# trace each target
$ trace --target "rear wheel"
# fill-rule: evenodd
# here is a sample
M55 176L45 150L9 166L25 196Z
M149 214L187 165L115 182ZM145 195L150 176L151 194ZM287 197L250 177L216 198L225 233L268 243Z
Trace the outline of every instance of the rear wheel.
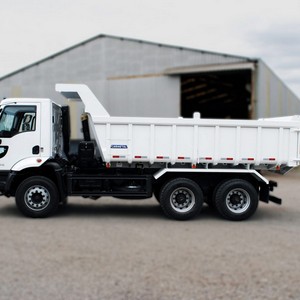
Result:
M203 195L202 191L200 187L197 183L190 179L184 178L177 178L170 181L163 186L161 190L159 198L161 206L166 216L179 220L186 220L194 217L200 213L203 203Z
M216 188L215 195L214 204L217 210L221 216L227 219L235 221L239 221L244 220L248 218L254 214L258 206L258 193L252 184L247 181L239 179L232 179L222 183Z
M15 197L17 206L22 213L26 216L37 218L40 217L46 217L53 213L57 210L59 203L59 195L56 187L54 183L49 179L45 177L39 176L34 176L26 179L21 183L17 189Z

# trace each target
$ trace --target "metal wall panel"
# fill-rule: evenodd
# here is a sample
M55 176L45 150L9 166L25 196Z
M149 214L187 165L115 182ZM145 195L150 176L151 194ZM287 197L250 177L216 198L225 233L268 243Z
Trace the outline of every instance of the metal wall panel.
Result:
M13 92L17 87L21 92L21 97L49 97L56 94L54 90L54 85L59 82L74 83L84 83L90 81L103 79L104 58L102 54L103 52L103 40L99 39L95 40L46 59L23 69L1 79L0 80L0 98L13 96Z
M106 95L110 100L107 109L112 116L121 116L166 117L178 117L180 113L180 77L167 77L163 76L161 77L138 78L115 80L108 80L106 86Z
M277 75L261 60L259 60L257 65L255 77L255 92L256 114L255 118L273 117L280 116L284 116L300 114L300 101L298 97L285 85L283 81L279 79Z

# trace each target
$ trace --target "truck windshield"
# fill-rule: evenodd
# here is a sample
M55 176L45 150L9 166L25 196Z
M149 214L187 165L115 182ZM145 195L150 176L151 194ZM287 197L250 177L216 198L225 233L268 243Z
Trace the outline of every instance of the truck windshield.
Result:
M36 111L36 106L7 106L2 108L0 112L1 112L0 121L0 137L11 137L19 133L27 131L35 131Z

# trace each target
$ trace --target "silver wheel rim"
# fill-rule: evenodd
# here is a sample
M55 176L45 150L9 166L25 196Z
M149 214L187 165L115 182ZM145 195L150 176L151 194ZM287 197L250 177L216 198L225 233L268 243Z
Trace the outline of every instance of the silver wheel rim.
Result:
M35 186L30 187L26 192L24 196L25 203L29 209L36 211L40 211L44 209L49 205L50 201L50 194L48 190L44 187L39 185L35 185Z
M176 189L171 193L170 200L171 206L176 212L183 213L190 211L194 206L195 204L195 196L193 192L189 189L185 187L181 187Z
M251 199L249 194L246 190L239 188L235 188L237 189L233 189L227 194L226 199L226 205L228 209L232 212L237 214L244 213L249 207L251 203Z

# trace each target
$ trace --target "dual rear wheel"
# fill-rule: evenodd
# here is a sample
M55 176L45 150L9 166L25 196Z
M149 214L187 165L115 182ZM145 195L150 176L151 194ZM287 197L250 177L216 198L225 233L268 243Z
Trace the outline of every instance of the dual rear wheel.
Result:
M256 188L249 182L245 180L239 179L230 179L232 180L227 180L221 183L216 187L212 201L214 206L218 212L223 218L234 221L239 221L247 219L252 216L255 212L258 206L258 192Z
M199 185L194 181L190 179L186 178L176 178L166 183L162 188L160 192L159 199L160 204L166 216L176 219L181 220L185 220L190 219L194 217L200 213L203 203L203 193Z
M255 187L248 181L241 179L230 179L220 183L215 189L211 202L221 216L226 219L234 221L240 221L248 218L254 214L258 205L258 193ZM197 182L187 178L176 178L166 183L161 189L159 196L159 202L166 216L180 220L186 220L195 217L200 213L203 203L204 196L201 188Z

